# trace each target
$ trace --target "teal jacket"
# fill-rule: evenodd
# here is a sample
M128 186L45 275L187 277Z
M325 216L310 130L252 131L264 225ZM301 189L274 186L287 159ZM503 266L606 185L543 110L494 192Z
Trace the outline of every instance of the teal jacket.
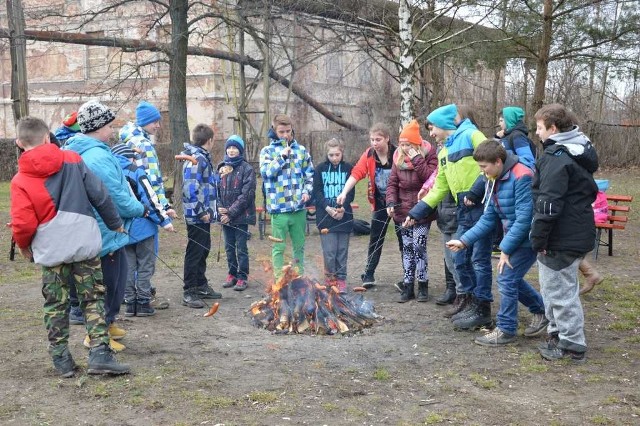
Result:
M108 145L94 138L78 133L69 139L64 149L71 150L79 154L88 168L101 179L108 190L109 194L117 209L119 215L124 221L125 230L129 231L133 218L143 216L145 211L143 204L138 201L130 188L122 170L119 160L112 154ZM101 217L95 211L102 238L102 249L99 256L102 257L127 245L129 241L128 235L109 230Z

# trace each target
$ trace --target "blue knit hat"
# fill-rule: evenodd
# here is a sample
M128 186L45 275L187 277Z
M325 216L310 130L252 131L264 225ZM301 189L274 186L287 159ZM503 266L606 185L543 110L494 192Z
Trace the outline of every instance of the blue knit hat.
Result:
M441 129L446 130L455 130L457 127L455 123L455 119L458 113L457 108L455 104L450 104L438 108L431 112L427 117L428 122Z
M149 124L160 120L161 116L160 112L155 106L150 103L146 101L141 101L138 105L136 109L136 119L137 125L143 127Z
M237 148L240 152L240 155L244 155L245 144L243 140L240 136L236 135L231 135L227 140L225 144L225 152L228 147L233 146Z

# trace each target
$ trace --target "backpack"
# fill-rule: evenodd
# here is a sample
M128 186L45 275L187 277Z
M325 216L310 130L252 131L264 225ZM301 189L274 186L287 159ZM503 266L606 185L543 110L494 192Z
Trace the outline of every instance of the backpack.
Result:
M514 140L516 132L520 133L526 137L529 144L529 147L532 153L535 161L539 158L539 153L537 145L528 137L528 135L521 131L516 129L513 129L506 139L505 148L508 151L515 153L514 144Z

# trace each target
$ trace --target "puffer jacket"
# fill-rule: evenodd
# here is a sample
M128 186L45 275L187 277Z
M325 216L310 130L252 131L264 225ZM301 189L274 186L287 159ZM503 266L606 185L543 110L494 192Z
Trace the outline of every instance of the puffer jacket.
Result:
M469 246L478 240L491 234L495 229L497 221L501 222L504 232L504 236L500 244L500 250L509 256L520 247L530 247L529 234L533 212L533 206L531 186L534 173L529 167L519 161L516 155L508 153L502 173L496 180L491 179L487 180L486 200L484 212L476 224L459 238L465 245Z
M588 138L575 126L571 131L552 135L543 142L544 151L536 163L537 174L533 181L534 215L530 237L535 250L569 251L576 253L586 253L593 249L596 234L593 210L591 205L596 199L598 188L591 174L598 169L598 161L596 152Z
M411 160L412 168L406 168L401 170L394 160L386 192L386 199L387 207L394 207L393 220L397 223L403 222L406 218L410 209L416 205L418 201L418 194L422 188L424 183L437 169L437 159L435 150L429 145L425 158L421 155L417 155ZM427 217L416 221L417 225L432 222L436 217L435 213Z
M238 166L234 167L232 172L220 177L218 197L218 207L222 207L228 209L228 216L232 225L247 224L255 225L256 221L256 207L255 203L256 183L256 174L251 165L247 161L242 161ZM218 165L218 171L226 164L223 162Z
M206 223L201 218L206 215L209 215L209 223L215 221L217 217L217 192L218 176L214 171L211 161L210 153L201 147L188 144L184 144L185 148L181 154L193 157L196 161L196 165L189 161L185 161L183 165L183 189L182 193L185 221L189 225Z
M80 155L89 169L100 178L108 190L109 194L117 209L119 214L124 220L125 231L129 232L133 217L142 217L145 211L143 204L138 201L127 182L119 162L106 144L94 138L79 133L69 138L63 149L74 151ZM106 226L102 218L98 216L97 218L102 238L102 248L100 258L127 245L129 239L126 234L112 231Z
M101 236L94 209L98 211L103 222L111 229L118 229L123 223L105 187L99 178L88 169L77 153L69 151L63 151L53 144L44 144L22 153L18 161L18 172L11 181L11 224L14 240L21 249L31 248L35 263L49 267L65 263L79 262L96 257L102 248Z

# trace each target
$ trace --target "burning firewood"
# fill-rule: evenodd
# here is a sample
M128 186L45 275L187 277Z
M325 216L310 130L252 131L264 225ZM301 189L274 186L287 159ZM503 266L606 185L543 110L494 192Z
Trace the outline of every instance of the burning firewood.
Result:
M282 277L271 286L265 299L253 303L249 310L255 326L266 329L276 334L299 333L331 334L355 332L372 325L383 317L375 313L373 303L365 299L361 293L347 294L341 294L335 290L335 286L325 286L310 278L298 276L295 268L288 265L283 270Z

